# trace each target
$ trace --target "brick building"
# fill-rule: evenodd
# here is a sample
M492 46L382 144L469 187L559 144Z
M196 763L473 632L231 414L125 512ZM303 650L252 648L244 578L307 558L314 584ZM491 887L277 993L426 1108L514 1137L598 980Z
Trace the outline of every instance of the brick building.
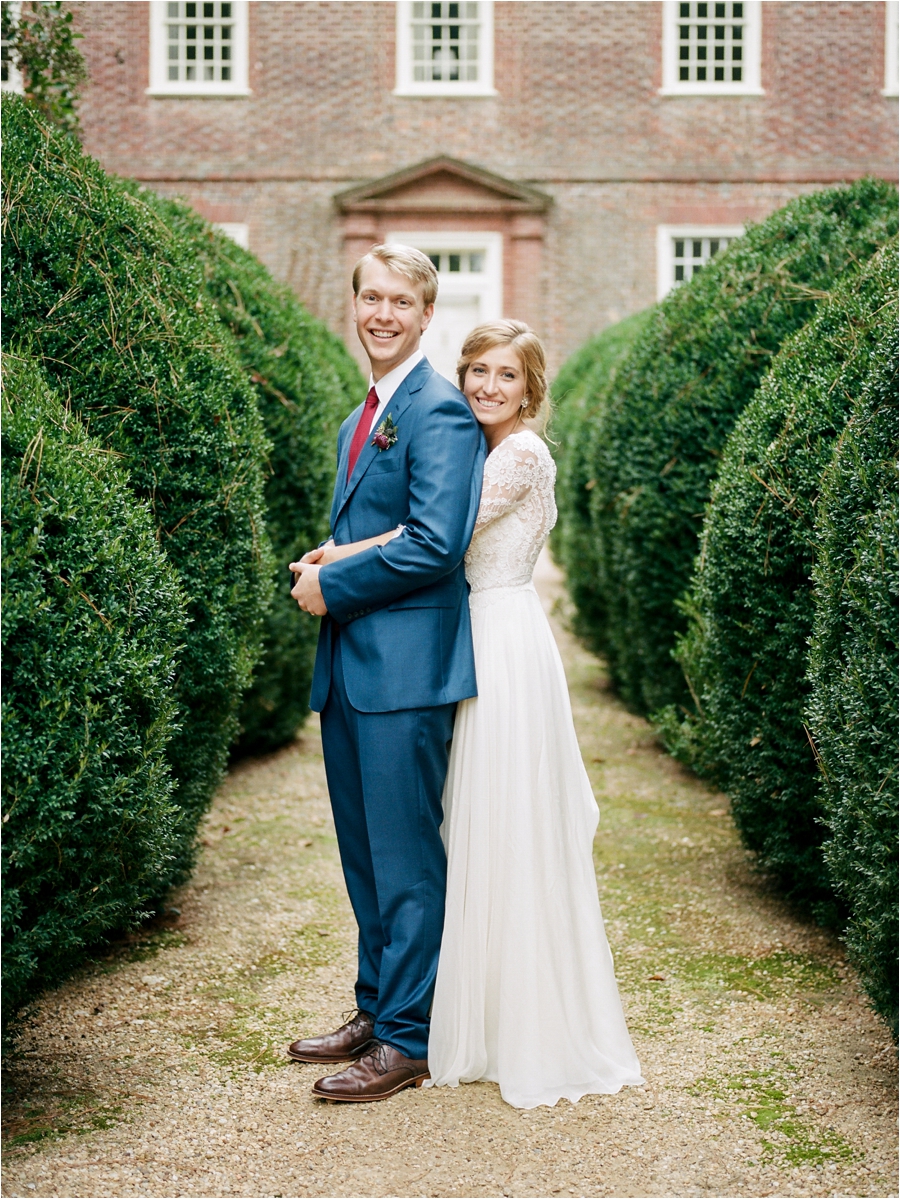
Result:
M566 0L399 2L355 0L206 3L91 0L73 4L91 77L81 106L85 146L112 171L136 177L161 192L180 195L247 244L336 331L347 327L348 266L370 243L389 238L408 240L435 256L443 285L429 351L448 370L463 331L480 319L507 314L527 319L546 337L554 366L595 331L647 305L700 265L742 227L804 191L871 173L893 180L897 166L897 4L859 0L724 3Z

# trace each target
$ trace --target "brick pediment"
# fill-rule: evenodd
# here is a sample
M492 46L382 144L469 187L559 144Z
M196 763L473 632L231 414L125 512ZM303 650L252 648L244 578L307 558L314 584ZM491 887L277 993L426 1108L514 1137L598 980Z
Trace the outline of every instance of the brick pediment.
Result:
M339 193L334 197L338 208L343 213L400 213L435 214L453 212L532 214L545 212L552 202L550 197L534 188L452 158L441 156Z

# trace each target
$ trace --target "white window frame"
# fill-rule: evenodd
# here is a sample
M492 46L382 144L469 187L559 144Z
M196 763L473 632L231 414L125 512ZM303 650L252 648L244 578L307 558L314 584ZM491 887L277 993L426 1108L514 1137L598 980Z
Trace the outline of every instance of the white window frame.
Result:
M396 85L393 95L412 97L481 97L494 96L498 94L494 87L494 33L493 0L479 0L479 33L478 80L474 82L464 81L413 81L412 30L413 0L396 0Z
M674 279L674 251L673 244L675 239L734 238L741 236L744 231L744 225L715 225L688 224L684 225L657 225L657 242L656 246L657 268L657 302L661 301L676 285Z
M742 64L744 68L742 81L738 82L713 82L679 81L678 76L678 49L679 43L677 33L679 4L677 0L663 0L663 84L658 93L665 96L703 95L716 96L739 95L765 95L761 83L761 37L762 5L761 0L744 0L745 36L743 40L745 57ZM714 25L715 21L711 16L709 23Z
M884 50L885 84L881 94L888 97L897 97L900 92L900 80L898 80L898 69L900 65L898 61L898 40L900 40L900 28L898 28L898 15L900 15L900 3L896 0L886 0L885 7L885 45Z
M21 72L13 61L9 58L7 65L9 79L4 82L0 81L0 87L3 91L24 94L24 82ZM17 24L21 14L21 0L11 0L9 11L10 20L13 25Z
M246 250L249 250L249 224L242 222L213 222L213 227L228 237L238 245Z
M248 0L232 0L232 57L233 77L228 81L169 81L167 77L167 0L150 0L150 85L146 90L146 95L158 97L238 98L252 95L248 82L248 32L249 10Z

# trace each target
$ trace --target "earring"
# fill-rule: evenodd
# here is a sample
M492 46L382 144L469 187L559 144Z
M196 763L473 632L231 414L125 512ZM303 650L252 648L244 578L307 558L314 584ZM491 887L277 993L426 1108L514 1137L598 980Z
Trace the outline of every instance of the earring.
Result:
M520 406L523 409L528 408L529 400L527 396L525 398L524 396Z

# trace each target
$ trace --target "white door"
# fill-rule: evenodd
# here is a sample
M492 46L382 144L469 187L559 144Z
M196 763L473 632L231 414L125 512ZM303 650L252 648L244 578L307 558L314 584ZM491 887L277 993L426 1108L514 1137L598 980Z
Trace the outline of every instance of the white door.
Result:
M432 321L422 340L422 348L434 368L455 384L457 360L463 341L472 328L487 321L499 319L502 313L502 235L494 233L402 233L389 234L388 241L412 246L429 255L438 270L439 292Z
M462 344L467 334L482 321L480 299L478 295L446 295L439 298L432 321L422 339L421 345L432 366L440 373L456 384L457 378L456 366Z

